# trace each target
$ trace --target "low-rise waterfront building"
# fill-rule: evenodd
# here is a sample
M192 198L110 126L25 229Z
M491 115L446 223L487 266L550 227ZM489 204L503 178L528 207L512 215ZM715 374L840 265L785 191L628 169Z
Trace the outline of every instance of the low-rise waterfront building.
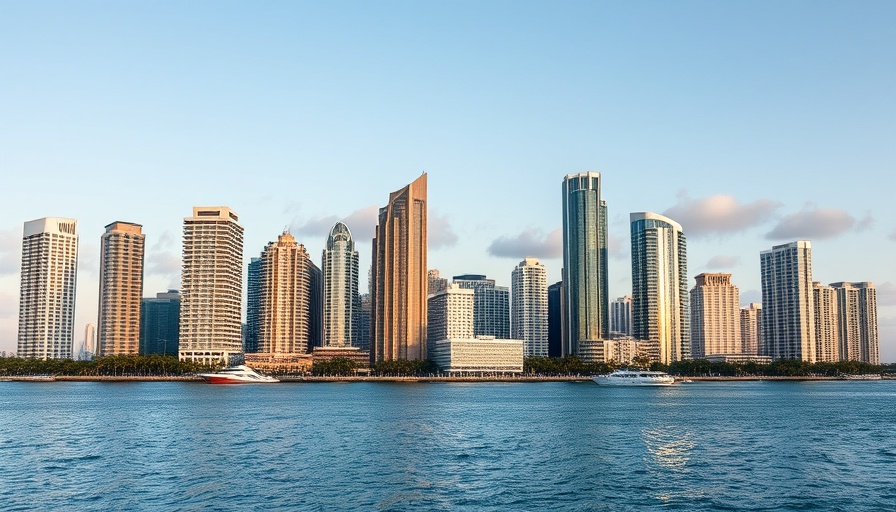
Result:
M476 338L460 339L448 339L438 340L430 343L430 358L443 372L452 373L471 373L478 374L501 373L520 374L523 370L523 340L498 339L488 336L481 336Z

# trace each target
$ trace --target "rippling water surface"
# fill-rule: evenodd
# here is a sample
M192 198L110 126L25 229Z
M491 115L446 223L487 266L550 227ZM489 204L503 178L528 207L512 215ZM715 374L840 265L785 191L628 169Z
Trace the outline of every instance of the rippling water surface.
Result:
M0 510L658 510L896 510L896 381L870 382L786 382L687 383L668 388L603 388L590 383L391 383L320 383L259 386L214 386L198 383L0 383Z

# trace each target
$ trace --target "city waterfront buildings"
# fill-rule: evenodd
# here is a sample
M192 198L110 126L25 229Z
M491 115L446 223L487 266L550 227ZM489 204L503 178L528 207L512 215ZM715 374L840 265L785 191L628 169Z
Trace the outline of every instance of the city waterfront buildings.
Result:
M332 347L358 346L358 333L357 329L360 306L358 289L359 277L359 258L349 229L343 222L338 222L331 228L322 257L323 295L323 337L322 346Z
M261 293L261 269L262 263L260 257L252 257L247 267L247 290L246 323L245 334L243 342L243 348L245 353L254 353L259 351L259 329L260 313L259 304Z
M304 246L297 243L292 235L284 231L275 242L268 243L261 255L261 284L259 298L259 354L304 354L318 344L315 336L318 332L319 325L320 289L321 271L312 261Z
M544 266L535 258L526 258L513 269L511 276L511 335L513 339L523 340L525 356L548 357L548 299L547 272Z
M632 298L633 335L635 339L656 342L658 349L658 362L665 364L690 358L690 335L688 306L686 238L680 225L667 217L651 212L636 212L630 214L631 230Z
M762 305L759 303L751 303L747 306L740 309L741 350L741 354L758 355L761 336L761 323Z
M631 294L615 299L610 305L610 329L612 337L630 337L632 334L632 299Z
M140 351L140 330L145 238L140 224L119 221L107 225L101 239L99 297L97 332L98 356L121 355L137 355Z
M428 294L431 295L439 292L445 290L448 286L448 279L440 276L440 271L436 269L430 269L428 272Z
M242 352L241 319L243 247L243 228L238 223L238 215L228 207L214 206L210 207L194 207L192 216L184 219L179 355L179 359L207 363L228 363L230 356Z
M830 285L835 289L838 299L838 324L839 330L838 343L841 360L854 360L876 365L880 364L879 334L877 308L877 294L873 282L837 282Z
M812 293L812 274L811 243L807 241L795 241L790 243L773 246L771 250L761 251L760 256L762 296L762 333L760 349L760 355L766 355L776 359L796 359L811 363L816 361L814 305Z
M741 353L742 343L740 327L739 289L731 283L731 274L719 273L701 273L695 277L696 285L690 292L691 330L691 354L693 358L703 358L709 355Z
M431 360L444 372L451 374L490 374L523 373L523 340L497 339L490 336L481 336L470 339L448 339L436 340L430 344Z
M24 223L22 247L21 272L17 351L19 357L45 359L71 359L73 350L76 284L77 280L78 246L77 220L66 218L46 217Z
M427 312L428 278L427 255L427 177L425 173L412 183L390 194L388 205L379 209L378 223L373 241L373 264L371 270L372 325L371 357L372 363L401 359L416 360L427 360Z
M609 338L608 287L608 257L607 212L606 202L601 199L601 177L598 171L567 175L563 181L563 215L562 222L563 244L563 263L562 276L563 286L564 328L563 355L579 355L578 346L579 340L594 340Z
M428 315L427 338L429 342L451 338L474 338L474 290L461 288L458 284L454 283L443 290L428 297Z
M510 337L510 295L508 287L496 286L494 279L488 279L485 275L477 274L465 274L453 276L453 283L463 288L474 290L474 332L476 336L491 336L497 339L506 339Z
M819 282L813 282L814 331L815 335L816 362L835 362L840 360L838 337L839 332L838 323L838 306L837 293L833 287L824 285Z
M143 298L141 308L140 339L140 355L146 355L157 354L177 357L179 352L179 327L181 296L177 289L164 292L157 293L155 298Z

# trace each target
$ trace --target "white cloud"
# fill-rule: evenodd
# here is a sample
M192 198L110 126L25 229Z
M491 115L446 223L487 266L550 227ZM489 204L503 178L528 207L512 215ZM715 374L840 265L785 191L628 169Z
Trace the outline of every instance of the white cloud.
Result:
M767 199L760 199L751 203L741 204L736 198L726 195L715 195L704 198L690 199L684 191L678 194L678 203L665 211L663 215L672 219L682 225L684 231L689 238L698 238L703 236L731 234L741 232L764 223L772 219L777 209L781 207L780 203Z
M458 238L449 222L448 217L444 215L433 214L431 213L428 217L427 236L429 249L437 250L442 248L453 247L457 242Z
M320 238L325 239L336 222L341 221L347 225L356 244L371 240L374 234L379 208L375 206L369 206L355 211L344 217L332 215L311 218L300 225L294 220L290 227L290 232L305 238Z
M496 257L521 259L527 257L534 257L547 259L562 258L562 230L558 228L546 234L537 229L529 228L514 236L504 236L492 241L487 250L489 254Z
M848 231L856 225L856 219L844 210L819 208L808 206L799 212L784 216L772 230L764 236L768 240L796 240L800 239L815 240L834 238ZM858 230L866 229L874 220L867 216L858 223Z
M705 267L712 270L725 269L729 269L737 265L740 259L738 256L720 255L716 255L709 260L706 264Z

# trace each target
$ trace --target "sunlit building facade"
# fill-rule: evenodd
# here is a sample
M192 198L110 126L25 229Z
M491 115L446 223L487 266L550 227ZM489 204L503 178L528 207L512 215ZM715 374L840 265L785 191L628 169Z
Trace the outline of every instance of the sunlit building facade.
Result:
M762 298L762 334L759 354L769 356L773 359L796 359L811 363L816 362L816 349L811 250L811 241L795 241L790 243L775 246L770 250L762 251L760 255Z
M23 358L52 359L71 359L73 350L78 254L78 240L77 223L76 219L48 217L25 222L23 232L17 354Z
M140 224L119 221L107 225L101 239L99 298L97 333L98 356L121 355L137 355L140 350L140 330L145 238Z
M543 264L539 262L537 258L526 258L516 266L511 275L511 338L523 340L525 357L548 357L548 295L547 272Z
M731 274L719 273L701 273L695 277L696 285L690 292L691 332L691 345L692 357L699 358L717 354L736 354L741 352L742 345L740 329L739 289L731 283Z
M838 309L837 293L833 287L824 285L819 282L813 282L814 323L816 356L816 362L835 362L840 360L839 346Z
M323 346L332 347L359 346L358 322L360 307L358 288L359 282L359 258L348 226L338 221L331 229L322 256L323 296Z
M762 305L759 303L751 303L747 306L741 308L740 313L741 347L741 353L749 355L758 355L761 336L761 325Z
M830 284L835 289L838 299L838 326L839 330L838 343L841 360L854 360L876 365L880 364L880 355L876 289L872 282L839 282Z
M632 261L632 303L633 337L638 340L654 342L658 348L658 361L663 364L690 358L690 326L687 281L687 257L686 238L680 225L667 217L651 212L630 213Z

